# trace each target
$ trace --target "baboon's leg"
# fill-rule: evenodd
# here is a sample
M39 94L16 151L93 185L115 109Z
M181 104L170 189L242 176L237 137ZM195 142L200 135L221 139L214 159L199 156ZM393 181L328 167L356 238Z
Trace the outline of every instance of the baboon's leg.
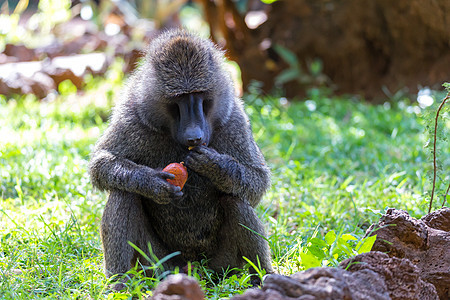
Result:
M234 267L241 267L247 262L241 257L245 256L257 266L259 261L262 269L265 269L267 273L273 273L270 250L268 243L264 238L265 235L263 225L257 216L254 209L247 203L233 197L224 197L221 200L225 215L225 222L219 234L217 250L212 256L209 263L209 267L216 271L220 271L223 267L225 270L227 266Z
M135 265L137 257L142 265L149 265L155 262L149 262L139 255L137 251L127 242L130 241L152 258L149 254L148 243L150 243L154 254L160 259L170 254L153 231L150 222L143 209L142 201L152 201L132 193L116 190L111 191L103 214L101 226L101 233L104 255L104 260L105 274L109 277L115 274L121 274L125 273ZM171 260L165 265L171 267Z

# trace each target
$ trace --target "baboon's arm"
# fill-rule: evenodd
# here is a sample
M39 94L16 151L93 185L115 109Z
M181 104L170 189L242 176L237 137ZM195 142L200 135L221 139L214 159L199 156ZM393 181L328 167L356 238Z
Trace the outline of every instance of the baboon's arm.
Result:
M161 204L168 203L175 198L180 198L183 194L179 187L169 184L166 179L175 177L171 174L156 170L146 166L137 164L130 159L124 157L135 155L140 152L134 149L141 149L141 153L144 151L138 140L132 137L140 135L125 135L117 129L113 129L106 132L97 145L92 155L89 165L89 171L93 185L102 190L120 190L139 194L152 199L156 202ZM120 156L114 153L121 153ZM125 140L123 137L129 137Z

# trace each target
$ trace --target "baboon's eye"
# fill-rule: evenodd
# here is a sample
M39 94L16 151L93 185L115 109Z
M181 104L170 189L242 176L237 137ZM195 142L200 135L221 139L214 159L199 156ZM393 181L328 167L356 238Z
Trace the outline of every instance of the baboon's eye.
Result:
M179 109L178 104L174 103L172 104L167 105L167 109L170 115L175 119L179 119L180 113Z
M205 115L208 114L212 106L212 100L206 99L204 99L202 104L203 106L203 111Z

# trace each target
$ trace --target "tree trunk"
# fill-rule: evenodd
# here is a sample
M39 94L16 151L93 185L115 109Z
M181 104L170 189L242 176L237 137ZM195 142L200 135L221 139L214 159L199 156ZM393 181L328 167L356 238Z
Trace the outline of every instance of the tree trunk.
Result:
M281 57L276 45L281 45L294 54L300 64L303 78L294 78L282 85L288 96L301 95L309 87L319 84L307 66L317 58L323 62L323 73L331 80L338 93L357 93L369 98L383 95L383 86L393 93L404 87L415 93L420 86L429 86L439 88L443 82L450 79L450 0L375 0L371 1L351 0L279 0L270 5L263 4L258 0L249 0L246 12L240 13L232 0L197 0L203 4L207 21L210 23L213 38L220 42L222 38L229 57L240 65L244 89L252 79L263 82L265 91L269 91L274 87L277 78L284 69L293 68ZM245 15L257 11L266 14L268 20L251 30L245 20Z

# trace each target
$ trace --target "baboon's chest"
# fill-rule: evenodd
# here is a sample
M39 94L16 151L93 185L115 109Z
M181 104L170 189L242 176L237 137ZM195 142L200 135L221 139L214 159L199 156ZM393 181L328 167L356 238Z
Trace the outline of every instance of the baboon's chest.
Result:
M220 192L214 188L210 181L194 174L190 174L191 178L189 178L183 190L184 194L183 198L175 203L167 205L156 205L154 204L147 206L151 224L156 233L168 248L173 251L181 251L186 260L196 260L201 258L201 254L207 254L216 243L217 234L223 219L223 213L220 209L219 204Z

